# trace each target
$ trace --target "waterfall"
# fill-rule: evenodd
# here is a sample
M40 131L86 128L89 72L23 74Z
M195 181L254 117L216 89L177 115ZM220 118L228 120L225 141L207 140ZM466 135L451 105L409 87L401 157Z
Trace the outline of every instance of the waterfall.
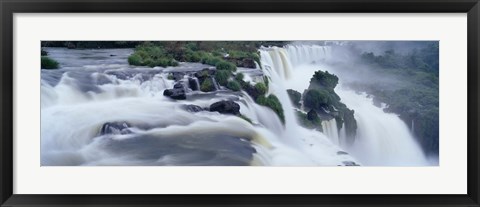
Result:
M349 151L364 164L371 165L426 165L427 161L420 147L406 125L397 115L383 112L380 108L374 106L372 100L365 95L357 94L355 92L345 89L341 84L342 77L339 76L340 83L335 90L340 97L342 102L355 111L354 115L358 125L356 140L353 146L348 147L341 144L345 143L346 135L344 127L338 130L335 121L326 121L322 122L323 133L334 143L345 148ZM302 92L308 88L310 79L316 70L328 71L335 74L335 68L328 67L324 62L329 60L332 56L332 48L328 46L306 45L288 45L283 48L264 48L268 53L261 51L262 57L268 64L284 70L275 70L285 74L284 69L290 69L289 74L293 74L289 77L281 76L283 79L278 82L284 82L287 89L292 89ZM289 63L285 65L277 65L283 63L277 58L285 53L288 57ZM269 54L271 57L264 57Z
M337 123L335 119L333 119L326 121L322 121L321 125L322 125L323 132L326 136L330 138L333 143L338 145L341 146L341 142L339 136L339 131L337 127Z
M348 108L354 109L358 127L356 140L353 146L344 146L346 136L345 127L338 127L336 120L323 121L321 125L323 132L302 127L298 122L294 109L286 90L293 89L302 92L308 87L310 79L316 70L327 70L336 73L324 63L332 58L332 49L328 46L291 44L281 47L260 48L260 66L251 74L245 73L244 79L253 83L263 81L263 75L269 79L267 95L275 95L281 103L285 118L283 123L271 108L257 104L246 92L232 92L224 89L212 92L188 91L187 100L173 100L163 95L165 90L173 88L176 82L167 78L174 69L145 68L129 66L126 60L130 52L123 50L110 50L106 52L99 50L88 51L52 49L49 55L68 55L66 59L57 59L73 61L68 67L57 70L42 70L41 93L41 165L221 165L329 166L345 165L352 162L369 165L423 165L423 155L406 125L394 114L388 114L373 105L368 97L337 86L336 91ZM223 100L231 100L240 105L240 116L209 111L210 104ZM98 132L107 123L120 123L128 133L102 134ZM183 63L188 70L182 80L187 89L189 78L194 78L196 87L200 88L199 80L192 75L191 68L204 69L204 65ZM99 63L87 58L113 53L116 61L109 62L108 56ZM187 111L184 106L198 105L199 111ZM215 89L220 88L211 76ZM346 150L349 154L339 153Z

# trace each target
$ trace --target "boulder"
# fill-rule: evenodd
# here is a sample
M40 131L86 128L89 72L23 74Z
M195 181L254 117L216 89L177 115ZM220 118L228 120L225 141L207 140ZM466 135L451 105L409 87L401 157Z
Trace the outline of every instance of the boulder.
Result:
M186 93L184 89L182 88L176 88L172 89L166 89L163 94L165 96L169 97L173 99L180 100L185 100L186 98Z
M174 89L183 89L184 87L184 85L180 82L175 84L174 85Z
M100 130L100 135L113 134L113 135L124 134L128 134L133 133L128 129L130 126L130 124L126 122L108 122L104 124L103 125Z
M178 81L182 79L183 79L183 78L185 75L185 73L181 72L172 72L173 80Z
M182 108L187 111L190 112L195 112L193 113L199 112L205 110L199 106L195 105L183 105Z
M195 91L200 90L199 85L200 85L198 81L198 79L194 78L189 78L188 81L189 88L193 91Z
M211 112L215 111L220 113L223 114L228 114L239 115L240 113L239 111L241 106L233 101L228 100L226 101L221 101L214 103L211 105L210 106L210 110Z

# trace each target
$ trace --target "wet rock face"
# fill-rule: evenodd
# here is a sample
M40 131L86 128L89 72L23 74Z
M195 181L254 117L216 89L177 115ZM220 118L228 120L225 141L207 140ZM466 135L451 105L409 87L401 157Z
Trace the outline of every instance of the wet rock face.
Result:
M240 113L239 111L241 106L233 101L228 100L226 101L221 101L214 103L211 105L210 106L210 111L213 112L215 111L218 112L222 114L228 114L239 115Z
M200 90L199 86L198 79L190 78L188 79L189 87L192 91L196 91Z
M193 113L198 112L205 110L199 106L195 105L184 105L182 108L187 111L190 112L195 112Z
M108 122L104 124L103 125L100 130L100 135L105 135L110 134L117 135L121 134L121 135L125 134L129 134L132 133L130 129L127 128L130 128L130 124L126 122Z
M183 84L181 83L176 83L173 89L166 89L163 94L163 95L171 98L177 100L185 100L186 98L186 92Z

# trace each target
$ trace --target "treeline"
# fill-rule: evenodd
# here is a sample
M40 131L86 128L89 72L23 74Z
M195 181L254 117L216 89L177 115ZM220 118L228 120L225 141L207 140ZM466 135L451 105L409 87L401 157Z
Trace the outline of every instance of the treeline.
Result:
M353 65L366 65L379 74L383 74L388 75L402 81L402 84L398 84L391 86L373 81L359 81L349 84L353 88L374 95L374 103L378 104L382 102L388 105L385 111L399 114L418 140L424 150L427 154L438 155L439 145L439 46L438 42L418 42L415 47L403 52L396 52L393 48L376 55L372 52L362 52L358 54L358 61Z

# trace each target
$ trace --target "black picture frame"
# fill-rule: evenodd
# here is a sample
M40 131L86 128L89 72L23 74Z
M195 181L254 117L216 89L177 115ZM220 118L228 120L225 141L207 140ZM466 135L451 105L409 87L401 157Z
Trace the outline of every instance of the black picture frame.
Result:
M187 206L371 206L480 206L479 195L479 129L478 118L479 82L480 78L479 73L480 46L479 39L479 21L480 5L478 0L358 0L226 0L87 0L83 1L75 0L71 1L63 0L0 0L1 20L1 53L0 57L1 69L1 88L0 93L2 121L0 135L0 206ZM13 125L14 121L13 110L15 106L13 99L13 25L13 14L18 13L117 13L115 12L144 13L162 12L169 13L202 13L209 12L256 13L260 12L271 13L315 13L319 12L342 13L467 13L468 23L468 182L468 193L464 195L311 195L29 195L13 194Z

